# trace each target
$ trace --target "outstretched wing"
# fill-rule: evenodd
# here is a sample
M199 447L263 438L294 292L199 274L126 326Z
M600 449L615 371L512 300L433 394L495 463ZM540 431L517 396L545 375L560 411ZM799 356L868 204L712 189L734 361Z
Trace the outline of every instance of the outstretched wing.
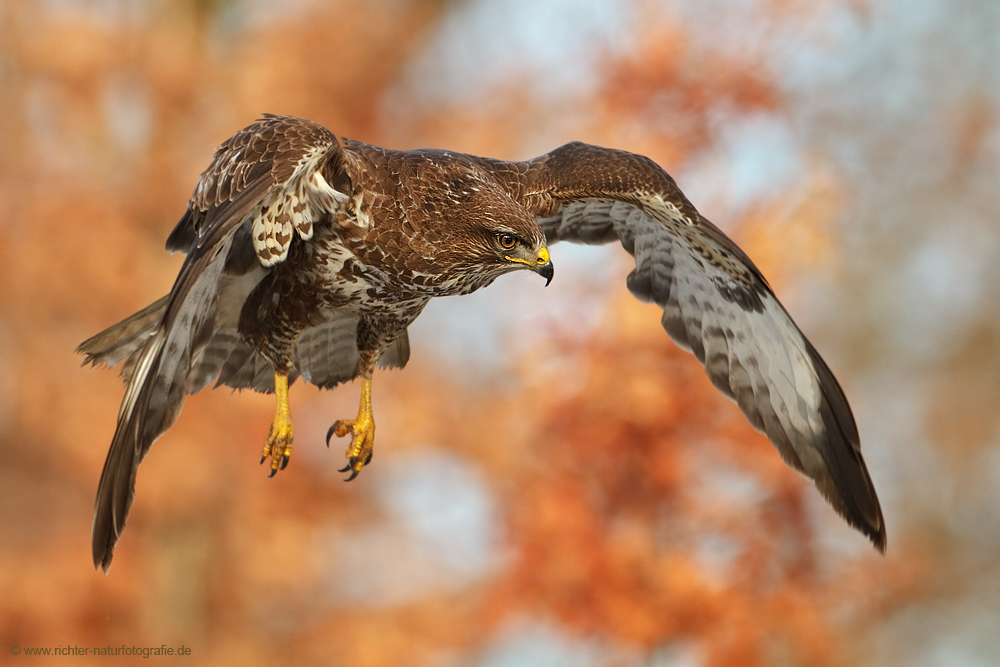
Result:
M80 346L92 361L113 363L129 355L128 382L115 433L101 477L95 505L92 541L93 561L107 571L134 495L136 469L153 442L175 422L187 394L196 391L217 375L232 351L238 340L215 336L220 329L235 332L239 311L251 290L267 274L267 268L285 259L294 234L305 240L311 238L313 222L332 211L348 196L331 187L331 182L343 188L346 175L343 151L336 137L318 124L296 118L266 116L228 139L217 151L209 168L201 176L187 210L168 240L167 248L187 252L187 257L168 297Z
M879 503L861 454L857 427L844 393L822 358L799 330L750 259L723 232L701 216L680 191L671 177L646 157L574 142L499 175L538 219L550 243L560 240L598 245L618 239L635 260L636 268L627 278L628 289L640 299L654 302L663 308L662 325L680 346L693 352L716 387L735 400L753 426L765 433L788 464L810 477L833 507L852 525L867 535L881 552L885 549L886 535Z

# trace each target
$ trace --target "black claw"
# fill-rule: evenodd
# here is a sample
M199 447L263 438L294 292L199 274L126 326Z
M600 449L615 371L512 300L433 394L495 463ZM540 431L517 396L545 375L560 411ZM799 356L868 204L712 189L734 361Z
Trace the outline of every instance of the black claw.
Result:
M287 465L289 461L289 456L287 455L283 455L281 463L279 468L280 470L284 470Z
M368 465L372 461L373 455L373 451L370 451L363 465Z
M262 455L260 460L260 464L263 464L267 457L264 455Z
M277 469L272 468L269 473L268 476L268 478L270 478L274 477L277 471Z
M326 439L326 445L329 449L330 441L333 436L335 432L335 428L336 424L332 425L327 432Z
M349 460L348 465L344 468L338 471L342 473L346 472L351 471L350 476L343 481L347 482L351 481L356 478L360 471L360 468L356 469L354 467L358 461L358 457L350 457Z

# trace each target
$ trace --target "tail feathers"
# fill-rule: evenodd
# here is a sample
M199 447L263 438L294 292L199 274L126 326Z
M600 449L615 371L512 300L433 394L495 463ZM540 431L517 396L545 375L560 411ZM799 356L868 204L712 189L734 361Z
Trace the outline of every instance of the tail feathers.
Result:
M155 330L162 317L169 295L163 297L142 310L88 339L78 346L77 352L87 355L83 364L114 366L141 349ZM128 376L127 369L123 369L123 375Z
M264 357L245 342L239 341L232 348L220 370L215 371L218 377L215 387L228 386L234 389L241 389L248 388L261 393L274 393L274 368ZM293 382L299 373L297 369L293 369L289 377L289 383Z
M106 574L109 569L114 548L124 528L126 518L133 500L137 467L154 441L174 423L179 415L186 395L185 382L189 360L183 360L178 364L162 363L168 337L161 329L146 339L145 345L133 354L134 364L119 414L116 429L100 479L94 511L92 538L92 553L95 567L101 567Z
M410 354L410 348L408 336L408 330L404 330L389 346L378 359L378 366L382 368L403 368L408 361Z
M103 468L95 504L92 537L92 551L95 567L100 566L106 574L110 566L113 550L124 528L125 520L134 496L135 477L140 458L140 454L137 430L140 415L139 404L147 379L162 346L164 336L160 333L149 340L136 361L119 414L116 431ZM116 325L96 338L108 333L122 325Z

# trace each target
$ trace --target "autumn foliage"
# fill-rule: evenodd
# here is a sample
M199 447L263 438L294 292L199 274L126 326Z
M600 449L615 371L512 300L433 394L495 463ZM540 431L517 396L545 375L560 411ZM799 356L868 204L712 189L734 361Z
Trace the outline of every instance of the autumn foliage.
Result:
M190 397L179 423L157 443L139 471L136 500L109 576L93 572L88 553L92 502L123 389L115 371L80 370L75 344L167 292L181 261L161 248L216 144L264 111L307 116L343 135L380 144L389 136L403 146L432 145L513 157L524 143L522 131L549 111L545 104L501 93L487 114L451 101L430 113L418 104L404 129L381 124L385 96L447 10L448 3L410 2L304 4L286 16L257 15L237 3L154 3L110 17L80 9L68 14L39 3L7 3L0 11L3 106L0 110L0 196L5 234L0 296L0 429L3 544L0 548L0 644L25 646L188 645L199 664L465 665L488 659L517 627L553 628L565 641L590 647L594 664L630 665L676 649L706 665L846 665L857 659L859 631L921 567L908 565L887 576L862 537L841 529L847 547L820 540L815 526L841 522L806 480L786 467L774 449L712 385L691 355L675 347L660 327L657 308L633 301L619 275L603 297L585 302L602 311L597 326L582 333L549 321L543 339L521 346L503 374L480 381L416 347L407 370L376 376L377 457L356 482L341 483L341 446L322 447L326 426L356 409L356 385L323 392L297 385L292 392L297 454L288 470L269 481L256 462L273 409L271 397L215 391ZM641 151L673 170L711 141L710 113L757 113L783 104L766 70L690 43L677 25L650 29L629 56L607 61L590 105L585 137L568 136ZM473 473L492 501L489 565L468 575L445 558L410 595L392 595L412 584L406 534L377 491L401 461L454 460ZM822 181L823 205L749 211L746 220L722 225L744 242L781 294L803 263L836 253L822 227L837 201L835 188ZM774 245L792 227L799 266ZM628 271L622 252L602 256Z

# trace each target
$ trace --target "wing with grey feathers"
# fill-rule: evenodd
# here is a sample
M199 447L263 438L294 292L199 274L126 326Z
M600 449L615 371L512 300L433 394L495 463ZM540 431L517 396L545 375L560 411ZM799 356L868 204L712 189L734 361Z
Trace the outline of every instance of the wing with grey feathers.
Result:
M690 350L704 366L713 384L737 403L752 425L766 434L788 464L812 478L822 494L849 523L867 535L879 550L885 550L886 536L880 506L860 450L857 427L844 393L821 357L797 327L749 258L713 224L701 217L659 165L642 156L574 142L532 161L517 164L514 173L498 173L538 218L550 243L560 241L598 244L618 240L635 259L636 268L627 278L628 289L641 300L654 302L663 308L662 325L681 347Z

